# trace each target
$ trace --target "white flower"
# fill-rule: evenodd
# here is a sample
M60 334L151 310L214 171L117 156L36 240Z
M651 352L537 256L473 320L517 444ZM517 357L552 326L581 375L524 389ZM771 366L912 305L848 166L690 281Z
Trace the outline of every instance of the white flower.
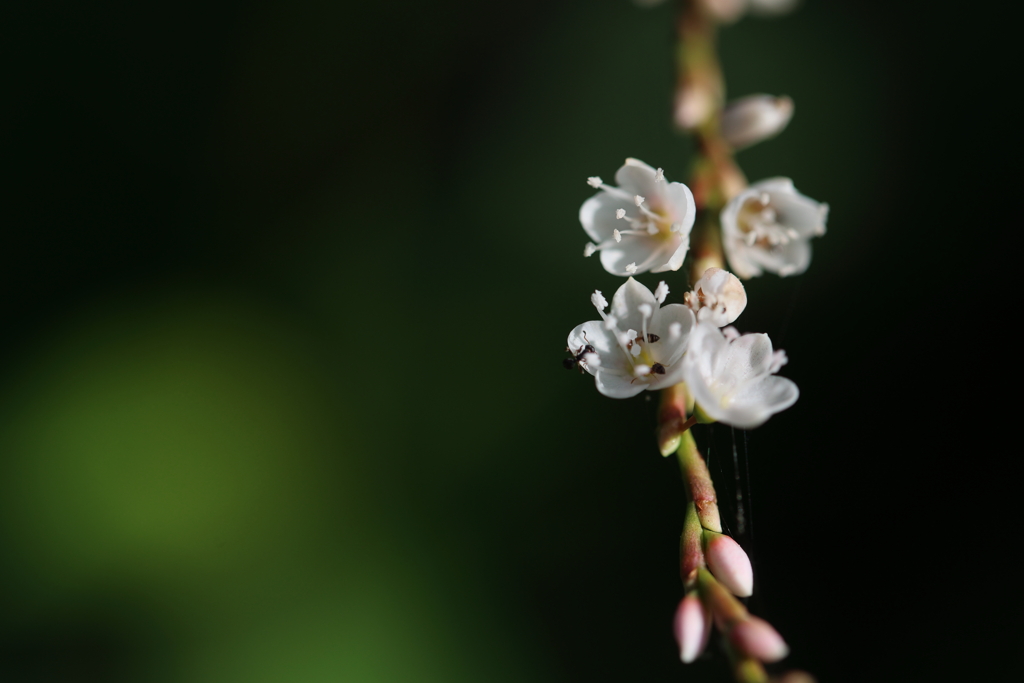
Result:
M824 235L829 206L798 193L789 178L774 178L756 183L730 200L721 213L721 220L724 248L731 268L739 277L747 278L759 275L766 270L783 276L801 273L807 269L811 256L810 237Z
M747 299L743 285L735 275L719 268L707 268L692 290L684 295L685 302L695 313L698 322L709 322L718 327L723 327L735 321L745 308Z
M766 334L746 334L729 341L716 326L703 321L695 327L690 335L689 348L683 360L683 378L696 403L706 415L720 422L736 427L747 429L762 425L771 415L790 407L799 397L799 389L791 380L771 374L773 367L773 354L771 342Z
M662 307L649 289L630 277L614 294L609 314L604 311L604 298L598 294L591 299L604 320L587 322L577 326L568 336L568 349L574 357L583 356L579 366L594 376L597 388L604 395L615 398L627 398L646 390L656 390L677 384L682 380L682 359L687 348L690 333L695 323L693 312L683 304L672 304Z
M661 169L656 170L636 159L628 159L616 174L617 187L607 186L597 177L590 178L587 183L602 190L582 204L579 214L581 224L596 245L585 250L586 256L600 249L602 266L610 273L623 276L646 272L676 271L681 267L689 247L689 235L694 222L696 209L692 193L684 184L667 182Z
M785 128L792 117L794 108L792 99L788 97L777 97L769 95L752 95L730 102L724 109L721 119L721 133L730 146L738 150L775 136Z

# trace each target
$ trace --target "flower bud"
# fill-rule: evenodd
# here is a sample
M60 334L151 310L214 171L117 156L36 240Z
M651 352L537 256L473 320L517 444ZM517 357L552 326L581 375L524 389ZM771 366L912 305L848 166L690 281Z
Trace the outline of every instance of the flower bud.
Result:
M694 130L706 121L714 113L715 105L715 92L700 80L691 78L686 80L678 90L675 100L674 115L676 125L685 130Z
M705 10L718 21L725 23L730 23L736 21L743 13L746 9L747 4L745 0L701 0Z
M753 584L753 578L752 567L748 556L739 544L733 539L726 535L705 531L705 556L708 567L717 580L735 595L739 597L747 597L752 594Z
M702 604L696 591L692 591L683 598L678 607L674 619L674 633L680 649L680 658L683 663L691 663L702 653L708 642L712 623L707 608Z
M805 671L794 670L786 673L776 678L772 678L772 683L817 683L816 679Z
M729 632L729 638L734 647L742 654L770 663L781 660L788 655L789 650L787 645L775 629L764 620L754 616L749 617L735 624Z
M736 320L747 304L747 296L740 280L733 274L720 268L712 267L706 269L701 277L693 286L693 291L684 295L685 302L694 312L699 322L709 321L717 327L723 327L730 324Z
M721 133L730 146L736 149L741 149L775 136L784 129L792 117L794 108L792 99L788 97L776 97L768 95L752 95L731 102L726 106L721 118Z

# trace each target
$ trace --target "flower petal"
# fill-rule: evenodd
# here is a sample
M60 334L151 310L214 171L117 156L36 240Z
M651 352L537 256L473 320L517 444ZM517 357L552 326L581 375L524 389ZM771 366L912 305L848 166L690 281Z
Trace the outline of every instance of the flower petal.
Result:
M699 360L702 371L710 372L716 363L716 359L727 351L728 343L723 333L714 325L710 323L699 323L692 328L688 348L696 353L690 360L695 363Z
M635 204L625 199L616 197L605 191L601 191L585 201L579 210L579 218L582 226L590 238L596 242L600 243L611 238L615 229L626 227L623 221L616 219L615 214L618 209L625 209L631 215L635 215L636 209Z
M665 193L666 202L673 224L680 224L679 231L681 235L689 235L694 224L696 213L696 205L691 191L685 184L674 182L668 183Z
M747 254L751 261L758 263L764 269L784 277L803 273L809 266L811 259L811 246L808 240L798 239L770 249L750 248Z
M739 277L747 279L763 274L763 270L752 257L755 249L745 244L741 238L727 236L723 241L725 253L731 270ZM723 216L723 233L724 231L725 221Z
M595 378L596 386L599 392L606 396L613 398L628 398L637 395L646 389L648 385L643 380L635 380L631 377L619 375L605 371L602 369L597 372Z
M620 330L634 329L638 331L642 329L643 317L637 308L644 303L651 307L653 320L653 312L658 310L659 305L650 290L630 276L625 283L617 289L613 297L610 310L612 315L619 321L618 326Z
M668 259L663 265L651 268L651 272L656 273L670 271L677 271L682 266L689 249L689 236L685 234L678 242L679 245Z
M793 405L799 397L799 389L793 381L783 377L770 375L746 386L737 394L732 403L732 408L737 411L743 411L752 415L758 412L764 413L764 417L758 423L750 426L757 426L767 420L770 415L777 413ZM736 427L751 428L736 423Z
M653 359L668 368L677 364L687 349L691 333L695 325L694 314L690 308L682 304L669 304L655 311L653 318L649 326L649 331L659 337L659 341L650 346ZM679 336L673 340L670 327L675 323L679 323Z
M601 250L601 264L612 275L627 276L631 274L625 269L628 264L636 264L637 268L635 275L652 270L662 273L667 267L671 252L666 248L675 246L675 242L641 235L628 235L622 237L621 243L610 245Z
M757 197L761 193L756 188L750 187L732 198L721 211L720 218L723 234L728 237L742 240L742 233L739 228L738 221L739 212L744 203L750 199Z
M672 386L683 381L683 365L680 361L671 366L666 366L666 374L658 377L647 385L647 390L658 390Z
M809 198L793 190L787 193L777 192L770 192L771 203L778 213L778 223L794 230L802 237L806 238L825 234L827 217L829 206Z
M773 351L771 342L767 334L752 333L743 335L729 344L727 352L720 357L715 369L716 373L725 373L742 383L749 381L759 376L768 376Z
M713 418L721 420L724 414L720 408L720 399L709 387L716 380L715 367L718 363L718 358L727 352L728 343L719 329L710 323L699 323L692 330L687 351L681 362L683 369L683 378L697 403Z
M633 195L639 194L647 199L653 199L657 197L660 203L661 195L661 190L655 186L656 170L640 160L628 158L623 166L619 168L615 175L616 183L620 188Z
M731 424L728 420L728 397L736 388L734 379L721 369L727 364L730 353L730 345L720 330L711 323L703 322L697 324L692 331L687 352L682 359L684 380L695 400L710 417Z
M600 360L600 367L612 372L630 372L630 366L617 342L610 331L606 329L602 321L588 321L577 326L570 333L567 340L568 350L575 355L583 347L588 344L593 346ZM596 370L588 365L583 366L592 376Z
M792 193L796 192L793 182L789 177L774 177L773 178L765 179L752 184L747 191L753 191L755 195L764 192L773 192Z

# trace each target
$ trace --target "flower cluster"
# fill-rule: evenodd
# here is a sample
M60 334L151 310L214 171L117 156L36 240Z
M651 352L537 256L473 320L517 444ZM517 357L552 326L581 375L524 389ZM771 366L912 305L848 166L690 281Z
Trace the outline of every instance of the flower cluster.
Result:
M811 262L811 238L824 235L829 207L798 192L789 178L773 178L749 184L733 160L733 153L777 135L789 125L794 109L792 98L756 94L725 104L725 90L714 49L716 28L747 14L782 14L799 0L687 0L680 5L677 85L674 101L674 120L678 128L695 136L697 153L692 186L668 181L663 170L630 157L616 173L614 186L595 176L586 181L597 192L581 205L578 218L589 239L582 252L586 258L596 254L607 273L627 279L609 300L597 289L590 298L600 318L579 324L568 334L565 366L592 375L598 392L611 398L628 398L649 390L661 392L657 438L662 455L676 453L687 489L687 508L680 548L681 572L685 593L673 622L682 662L691 662L703 652L714 626L721 632L738 682L766 683L769 679L763 665L786 657L788 646L771 625L750 613L738 599L753 594L754 580L751 561L740 545L723 531L714 485L690 429L699 423L719 422L743 429L756 428L797 401L800 392L794 382L777 374L789 359L765 334L741 334L732 326L747 307L749 296L741 280L769 273L784 277L804 272ZM668 280L686 264L692 241L695 248L690 267L692 285L683 289L682 303L668 303L669 285L662 279L653 292L633 276L663 272ZM813 680L794 671L781 681ZM636 0L639 4L654 5L660 0Z
M649 389L664 391L659 440L663 454L678 449L684 477L690 484L690 511L683 536L682 571L687 590L677 612L674 627L683 663L692 661L704 650L714 623L725 636L733 653L754 667L784 658L789 648L769 623L750 614L733 596L746 597L753 592L753 574L748 556L734 540L722 532L710 477L687 429L697 422L718 422L745 429L754 428L795 403L800 393L795 383L776 374L789 360L764 334L740 334L732 325L748 305L747 292L738 276L720 267L708 267L683 295L683 303L666 303L670 287L662 280L653 292L634 278L634 273L678 271L686 258L697 209L692 192L683 184L667 182L662 171L630 158L616 173L616 187L594 177L587 182L599 192L582 203L579 220L592 241L585 246L585 257L600 251L602 265L610 274L628 277L609 300L597 289L590 298L601 319L580 323L568 334L566 366L593 375L598 392L613 398L629 398ZM809 238L823 233L828 207L797 193L789 179L777 179L759 182L740 192L724 205L719 216L724 252L739 277L752 277L768 270L784 276L804 271L810 262ZM737 117L735 147L751 140L757 117ZM772 125L761 126L758 135L769 134ZM747 105L764 109L762 99Z
M746 304L746 294L739 280L728 272L711 268L686 297L687 303L661 306L670 291L663 281L653 293L631 276L614 294L610 308L601 291L595 291L590 299L603 319L578 324L569 334L566 346L579 368L593 375L598 392L613 398L627 398L648 390L659 390L685 381L702 413L714 420L742 428L758 427L773 414L793 405L799 394L794 382L774 375L786 361L784 351L773 352L770 340L763 334L739 335L732 327L723 332L718 327L732 323Z
M666 182L663 172L635 159L628 159L616 174L617 187L607 186L596 176L587 182L601 191L583 203L579 220L588 234L599 243L588 243L587 256L600 249L605 270L629 278L613 295L610 307L599 290L590 298L602 319L585 322L574 328L567 338L568 362L593 375L598 391L612 398L627 398L648 390L659 390L685 381L703 418L745 428L755 427L795 402L799 393L794 382L774 375L784 363L785 353L774 350L765 334L738 335L732 328L718 329L732 324L748 304L745 290L738 277L720 268L708 268L684 297L685 303L663 305L670 291L663 280L653 293L631 276L637 272L678 270L686 255L695 212L693 195L684 184ZM786 209L773 224L757 224L756 229L770 235L796 229L778 227L795 223L805 228L809 213L793 195L786 195L780 181L767 181ZM746 259L761 263L772 255L771 249ZM733 214L731 202L723 212L723 232L730 237L724 218ZM770 191L763 187L740 194L759 196ZM743 244L756 251L757 241ZM746 217L744 226L754 225ZM751 267L740 274L751 274Z

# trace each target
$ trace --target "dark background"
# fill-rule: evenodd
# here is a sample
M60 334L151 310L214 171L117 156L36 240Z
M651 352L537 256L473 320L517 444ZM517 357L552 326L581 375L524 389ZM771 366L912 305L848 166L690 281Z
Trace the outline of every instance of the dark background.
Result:
M658 456L653 437L655 401L605 399L586 378L560 369L567 331L594 315L587 294L621 284L579 253L586 239L576 217L590 174L610 178L627 155L664 167L670 180L686 180L692 148L669 127L672 80L672 7L643 10L624 0L397 2L46 5L5 9L6 91L0 121L5 166L0 284L0 679L14 681L727 681L720 651L687 668L678 663L669 623L680 594L677 557L683 495L676 464ZM746 19L722 32L721 51L730 94L788 93L797 105L787 132L738 156L750 179L789 175L804 194L831 203L828 229L805 276L751 280L741 331L767 331L791 359L784 372L802 388L799 403L747 436L723 426L698 429L728 514L733 500L732 442L749 466L751 532L740 538L754 558L758 587L750 608L774 623L793 648L787 663L830 681L992 680L1009 672L1021 633L1013 541L1011 449L997 443L998 395L973 389L971 377L1011 382L998 360L1009 350L978 307L1011 294L987 269L1013 224L996 169L1014 130L997 85L1015 63L977 57L993 36L973 26L962 4L807 1L796 13L776 20ZM669 282L677 302L686 288L682 273Z

